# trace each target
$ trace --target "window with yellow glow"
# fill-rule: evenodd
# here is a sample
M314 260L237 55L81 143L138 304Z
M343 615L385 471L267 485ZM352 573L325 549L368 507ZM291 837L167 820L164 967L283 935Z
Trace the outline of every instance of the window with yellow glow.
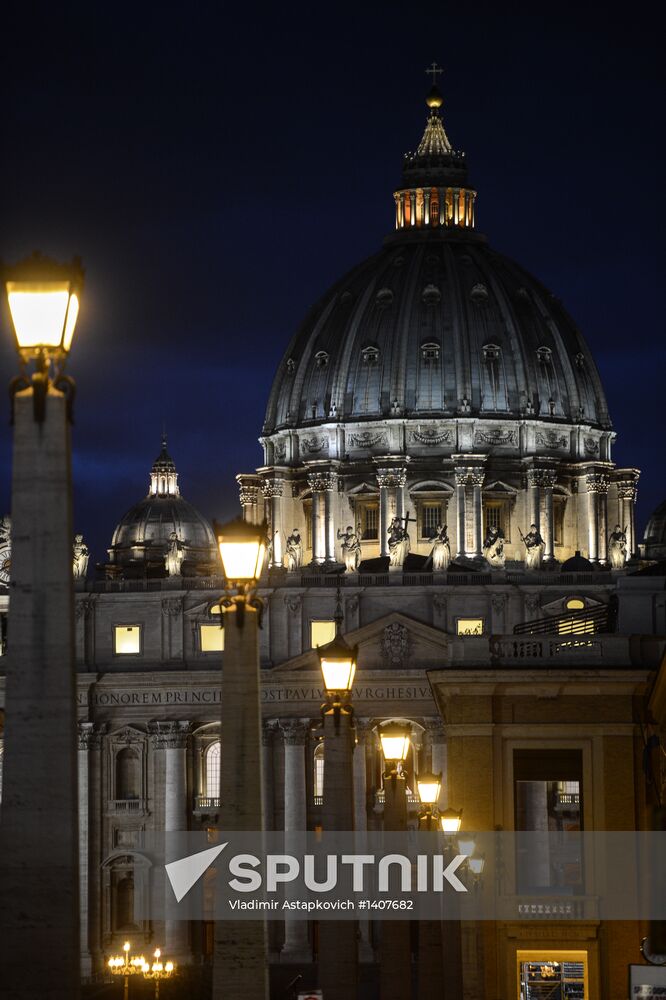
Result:
M335 638L336 626L334 620L319 620L315 621L311 621L311 645L313 649L318 646L322 646L330 642Z
M201 652L220 652L224 650L224 629L216 624L200 624L200 644Z
M458 618L456 624L456 632L458 636L479 636L483 635L484 629L484 619L480 618Z
M114 627L114 655L137 655L142 652L141 645L141 635L142 627L139 625L118 625Z
M584 951L555 951L547 948L536 950L518 950L517 955L517 998L536 998L540 997L575 998L579 1000L590 1000L588 968L588 953Z
M587 618L584 613L585 609L585 602L580 598L571 598L566 601L566 609L575 615L564 619L559 622L558 629L559 634L584 634L595 633L596 629L595 619ZM583 612L579 615L576 615L578 611Z

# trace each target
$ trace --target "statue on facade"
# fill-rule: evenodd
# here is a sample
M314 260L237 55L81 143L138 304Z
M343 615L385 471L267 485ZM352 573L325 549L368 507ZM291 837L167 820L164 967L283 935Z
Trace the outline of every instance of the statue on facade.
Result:
M627 528L623 530L618 523L609 537L608 553L610 565L614 569L620 569L624 568L627 557Z
M487 562L491 568L504 568L506 556L504 550L504 534L501 527L489 526L483 546L483 555Z
M389 527L388 534L388 542L390 565L392 567L402 567L406 557L409 553L410 549L410 537L408 532L409 514L406 518L394 517Z
M89 559L89 549L83 540L83 534L76 534L73 545L73 573L74 579L85 579L87 571Z
M0 584L8 584L10 578L11 556L11 519L7 514L0 519Z
M181 569L182 563L185 557L185 548L183 544L180 540L176 531L171 531L165 557L165 564L167 572L169 576L177 576L181 574Z
M303 559L303 550L302 539L298 528L294 528L292 533L287 537L286 544L286 551L287 569L291 572L295 571L301 568Z
M450 542L449 542L447 526L437 525L436 532L432 540L432 548L424 568L431 565L433 572L441 572L447 570L451 560Z
M350 524L343 533L339 528L337 534L337 538L341 541L342 559L345 565L347 572L357 572L361 559L361 543L360 536Z
M535 524L530 524L530 530L527 535L523 535L519 528L521 538L526 548L525 561L525 566L526 570L537 570L541 568L542 557L545 543Z

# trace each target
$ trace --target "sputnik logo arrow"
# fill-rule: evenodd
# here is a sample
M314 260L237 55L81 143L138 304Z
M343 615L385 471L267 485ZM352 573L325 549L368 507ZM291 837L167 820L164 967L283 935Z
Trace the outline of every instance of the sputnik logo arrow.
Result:
M174 861L165 865L165 869L177 902L180 902L229 843L223 844Z

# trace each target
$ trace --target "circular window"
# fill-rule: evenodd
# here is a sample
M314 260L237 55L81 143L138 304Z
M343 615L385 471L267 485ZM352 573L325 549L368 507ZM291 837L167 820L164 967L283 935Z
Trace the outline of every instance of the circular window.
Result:
M566 608L573 611L580 610L585 608L585 603L583 599L579 598L569 598L566 603Z

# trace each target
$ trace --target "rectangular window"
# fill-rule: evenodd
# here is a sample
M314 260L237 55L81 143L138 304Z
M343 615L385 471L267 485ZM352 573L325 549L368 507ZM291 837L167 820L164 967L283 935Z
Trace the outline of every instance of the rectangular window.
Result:
M315 648L330 642L335 638L336 624L334 620L314 620L310 622L311 630L311 647Z
M488 534L489 527L501 530L506 540L510 542L510 525L509 506L506 500L484 500L483 505L484 537Z
M142 625L116 625L113 630L114 640L114 655L138 655L142 653L141 644L141 639Z
M456 634L459 636L481 636L484 632L484 618L458 618L456 621Z
M428 539L432 538L436 535L437 527L443 522L443 505L438 502L424 502L421 507L421 537Z
M590 1000L588 981L587 951L554 951L547 948L517 952L519 986L517 995L523 1000L545 1000L549 998L556 1000Z
M303 501L303 511L306 528L305 546L307 550L312 550L312 500Z
M516 831L541 832L545 834L576 833L582 830L582 751L567 748L547 750L514 750L514 806ZM517 845L517 891L545 891L560 894L576 894L584 892L581 860L569 842L558 843L552 836L538 841Z
M379 503L364 503L359 506L359 515L361 536L363 540L377 540L379 536Z
M224 650L224 629L218 625L212 624L200 624L200 648L202 653L213 652L220 652Z

